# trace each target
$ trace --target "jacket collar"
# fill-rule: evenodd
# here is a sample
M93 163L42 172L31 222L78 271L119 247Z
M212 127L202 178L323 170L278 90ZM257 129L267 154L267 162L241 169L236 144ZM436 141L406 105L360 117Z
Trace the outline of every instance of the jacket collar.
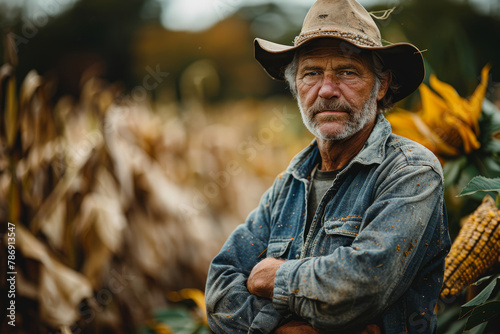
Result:
M365 165L376 164L380 164L385 156L385 144L392 131L390 124L382 114L379 114L376 119L376 123L370 135L361 151L350 161L347 167L348 169L353 163L357 163ZM311 144L294 157L287 170L289 172L297 179L307 178L316 164L321 159L316 139L314 139Z

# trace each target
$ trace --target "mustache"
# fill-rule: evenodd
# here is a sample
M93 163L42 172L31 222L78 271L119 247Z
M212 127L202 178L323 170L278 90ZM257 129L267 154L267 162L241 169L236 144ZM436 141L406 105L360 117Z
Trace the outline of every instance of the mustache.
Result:
M317 114L326 110L335 110L343 112L350 114L354 113L355 111L348 103L335 100L331 100L327 99L319 98L314 103L308 110L311 117L313 117Z

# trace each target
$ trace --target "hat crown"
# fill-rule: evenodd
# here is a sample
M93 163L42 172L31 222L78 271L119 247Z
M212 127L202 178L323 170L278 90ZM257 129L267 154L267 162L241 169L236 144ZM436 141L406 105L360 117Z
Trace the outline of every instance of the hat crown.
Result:
M356 0L317 0L306 15L301 32L295 39L293 46L279 44L257 38L255 40L255 57L261 64L269 75L278 80L284 80L286 66L292 62L297 51L308 47L308 42L320 38L334 38L354 45L363 50L375 51L386 68L392 71L392 79L399 87L397 91L391 91L387 93L392 95L392 102L400 101L417 89L424 77L425 73L423 58L417 47L408 43L392 43L386 46L382 45L380 32L371 15Z
M381 34L376 24L371 16L364 7L354 0L318 0L313 5L305 17L300 35L296 37L294 44L299 45L314 37L320 37L317 35L336 35L348 39L353 43L362 46L381 46Z

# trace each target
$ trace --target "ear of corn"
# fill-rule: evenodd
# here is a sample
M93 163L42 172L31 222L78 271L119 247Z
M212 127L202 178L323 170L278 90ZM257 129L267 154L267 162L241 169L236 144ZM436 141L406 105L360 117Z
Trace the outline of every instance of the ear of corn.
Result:
M497 208L493 199L487 194L481 204L467 219L452 245L450 252L446 258L445 263L445 270L443 288L441 294L443 298L450 295L455 295L486 273L489 269L499 261L500 249L500 226L499 222L500 218L500 212Z

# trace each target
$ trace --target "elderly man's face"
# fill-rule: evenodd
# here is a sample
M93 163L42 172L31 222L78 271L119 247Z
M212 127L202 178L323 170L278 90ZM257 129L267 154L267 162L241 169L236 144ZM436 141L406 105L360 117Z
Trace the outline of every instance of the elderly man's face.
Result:
M361 56L339 40L316 41L312 48L302 51L299 55L299 62L296 80L299 105L305 125L316 137L327 140L339 140L351 137L367 126L371 125L374 121L377 109L377 101L385 95L386 90L375 85L375 77L369 66L366 56Z

